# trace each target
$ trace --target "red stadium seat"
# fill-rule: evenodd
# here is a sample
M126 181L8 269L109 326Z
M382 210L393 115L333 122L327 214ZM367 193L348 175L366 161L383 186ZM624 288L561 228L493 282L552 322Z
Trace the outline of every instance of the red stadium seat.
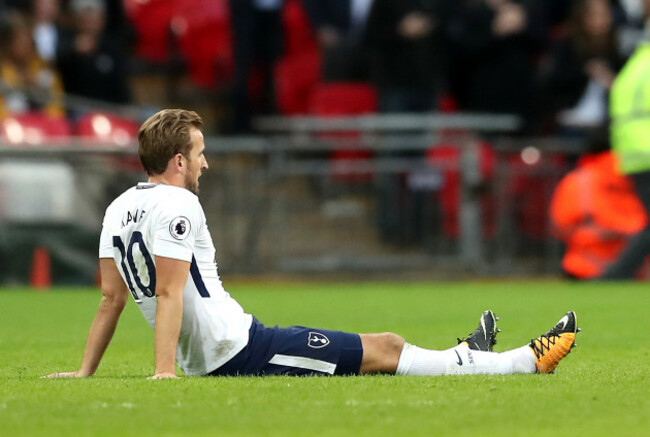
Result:
M273 75L276 97L276 105L279 112L285 115L303 115L308 113L309 95L320 79L321 63L320 50L316 43L311 26L301 0L286 0L282 12L282 21L284 33L284 53L282 58L275 63Z
M93 112L83 116L77 121L76 128L76 134L83 139L90 140L87 145L91 146L96 142L108 142L120 146L127 146L137 140L137 136L139 129L139 124L132 120L106 113L98 112ZM142 169L138 156L123 156L121 157L110 157L106 159L105 165L116 169L130 171L141 171Z
M340 82L338 83L323 83L316 86L309 98L309 114L321 116L331 116L360 115L378 112L378 98L376 90L373 86L363 83L356 83ZM341 174L336 167L338 162L364 161L372 157L372 153L367 150L354 149L356 150L335 150L331 154L334 175L337 179L358 182L368 181L372 178L372 174L349 173ZM343 138L348 139L358 137L360 132L338 132L321 135L327 138Z
M110 114L98 112L93 112L85 115L78 120L76 126L76 131L77 135L83 138L101 140L114 142L115 144L124 146L137 139L137 135L139 127L135 121Z
M363 83L340 82L332 83L322 83L315 87L309 97L309 114L325 116L350 115L359 115L371 113L376 113L378 109L378 99L376 89L371 85Z
M282 20L285 39L284 52L285 56L291 56L304 53L311 53L318 50L312 27L301 0L287 0L282 11Z
M49 117L39 113L28 113L7 117L2 120L0 126L0 136L10 144L32 144L36 145L53 141L65 139L71 135L71 126L67 119Z
M274 69L274 78L276 93L276 102L279 112L285 115L295 115L306 114L308 111L310 94L319 81L320 76L321 60L318 51L313 51L286 57L278 61Z
M170 48L174 46L173 39L175 38L181 53L187 62L189 78L195 84L204 88L212 88L216 85L225 82L231 78L233 67L230 20L230 14L227 0L125 0L127 14L133 23L137 35L136 56L152 62L168 62L170 57Z
M165 62L169 60L170 36L170 28L174 12L176 0L125 0L125 10L135 29L137 38L135 50L136 56L143 59L154 62Z
M233 71L233 56L231 34L230 12L227 0L185 0L174 15L172 26L177 36L180 49L188 64L189 79L195 84L204 88L213 88L217 85L225 83L231 79Z

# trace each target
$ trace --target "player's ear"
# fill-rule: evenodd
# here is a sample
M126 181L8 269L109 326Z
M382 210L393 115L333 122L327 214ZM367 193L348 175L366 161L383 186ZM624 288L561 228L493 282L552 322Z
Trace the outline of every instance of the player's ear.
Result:
M183 168L185 165L183 158L184 158L182 154L181 153L177 153L173 158L174 166L179 169Z

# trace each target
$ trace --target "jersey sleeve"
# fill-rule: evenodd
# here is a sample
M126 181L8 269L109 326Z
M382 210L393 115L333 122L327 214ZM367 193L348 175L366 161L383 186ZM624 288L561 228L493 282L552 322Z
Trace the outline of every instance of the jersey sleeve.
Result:
M158 218L154 233L153 255L159 256L191 262L193 256L195 240L199 230L204 225L205 217L197 197L192 195L181 199L163 210Z

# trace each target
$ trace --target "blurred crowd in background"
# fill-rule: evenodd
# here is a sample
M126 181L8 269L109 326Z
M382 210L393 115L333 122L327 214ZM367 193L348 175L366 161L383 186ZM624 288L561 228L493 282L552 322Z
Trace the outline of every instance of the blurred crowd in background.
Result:
M618 88L638 93L632 98L619 91L620 123L610 122L610 91L616 78L647 34L650 0L0 0L0 137L12 143L37 143L22 126L37 125L50 137L105 136L121 146L134 139L142 119L161 107L181 107L197 110L204 118L207 135L253 134L257 115L354 115L380 113L473 113L514 114L522 121L518 138L547 137L581 140L591 152L609 150L609 128L634 144L612 144L613 150L646 146L636 140L647 137L645 125L626 126L643 106L647 58L635 57L642 76L626 78ZM622 253L633 235L644 234L638 249L620 258L634 258L610 277L631 276L650 250L650 190L641 191L650 172L643 164L621 174L611 153L574 159L575 170L560 183L550 204L553 231L568 247L562 268L569 275L582 278L597 277ZM418 208L406 207L416 190L399 174L374 180L381 238L399 245L421 240L411 213ZM548 236L546 182L557 182L551 177L530 177L524 172L510 185L509 197L520 211L522 226L537 238ZM445 185L438 190L446 235L458 236L460 190L457 143L442 148L439 143L426 153L429 161L455 160L455 168L444 173ZM487 142L480 147L481 170L489 180L496 159ZM531 165L521 153L506 161L510 169ZM633 164L645 150L631 150ZM557 167L564 171L565 157L560 154ZM492 219L482 220L489 235Z
M181 94L212 105L214 118L209 125L215 133L250 133L252 117L258 114L307 114L318 112L316 101L319 88L332 83L352 84L368 96L361 105L342 94L339 112L391 112L466 111L519 114L525 121L524 134L579 136L606 124L608 87L643 34L643 0L187 0L1 0L0 5L0 115L40 111L52 117L79 117L73 104L64 105L64 94L117 104L147 105L168 97L170 105ZM132 78L156 72L174 80L165 81L164 96L149 97L134 89Z

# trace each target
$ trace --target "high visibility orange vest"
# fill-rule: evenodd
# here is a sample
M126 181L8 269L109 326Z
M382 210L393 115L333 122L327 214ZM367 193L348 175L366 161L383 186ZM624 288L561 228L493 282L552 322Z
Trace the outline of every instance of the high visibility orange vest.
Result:
M585 279L599 276L610 263L614 262L627 243L630 237L644 228L647 222L645 210L636 195L631 180L616 171L617 162L613 154L608 151L597 155L584 158L579 162L578 167L566 175L557 186L551 201L550 214L555 234L566 243L566 252L562 262L563 269L574 276Z

